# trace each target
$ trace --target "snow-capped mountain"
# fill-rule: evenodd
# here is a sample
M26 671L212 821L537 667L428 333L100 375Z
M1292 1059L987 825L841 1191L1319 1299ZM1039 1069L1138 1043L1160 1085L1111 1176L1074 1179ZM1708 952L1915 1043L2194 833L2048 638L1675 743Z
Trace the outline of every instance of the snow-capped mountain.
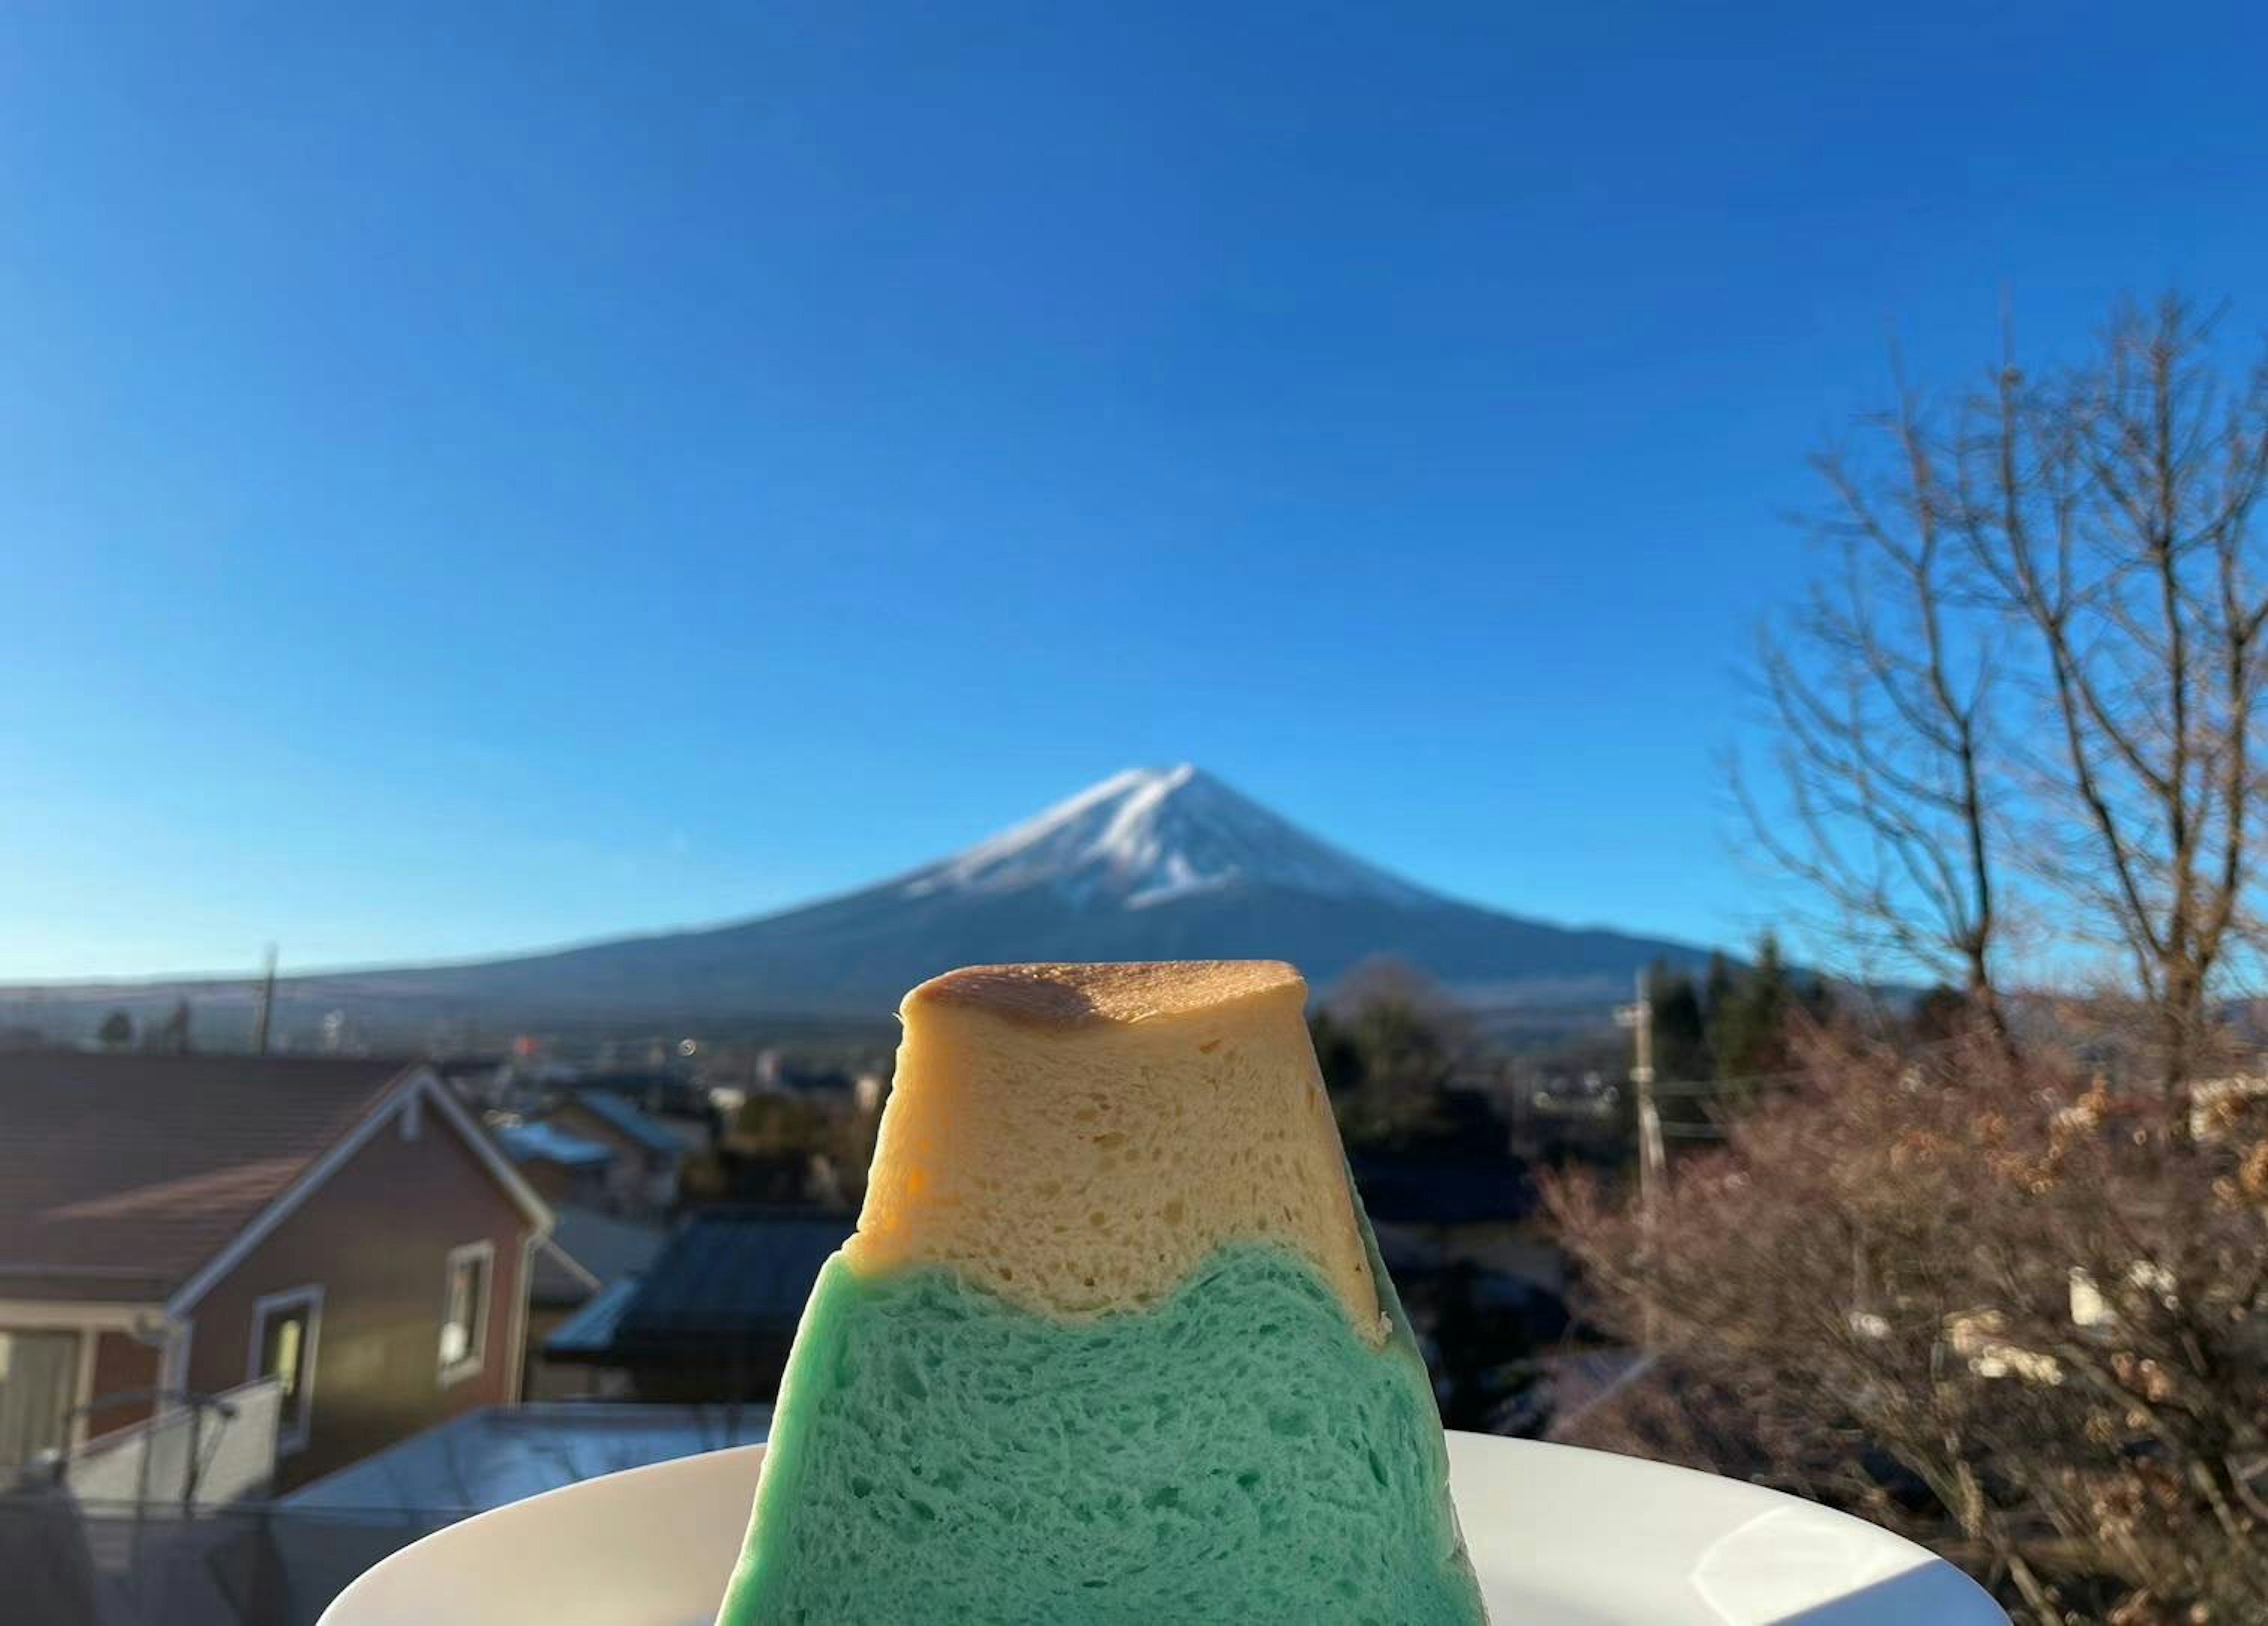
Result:
M1332 848L1187 763L1167 769L1129 769L1108 778L1037 816L914 874L902 883L903 896L1004 894L1042 887L1074 905L1106 903L1137 910L1235 886L1277 886L1322 896L1413 908L1438 899L1371 865Z
M845 895L724 926L630 938L495 961L291 978L278 990L295 1031L336 1009L367 1033L419 1037L438 1026L492 1034L561 1024L693 1026L762 1017L885 1018L912 984L957 965L1016 960L1267 957L1291 960L1321 989L1366 958L1392 957L1429 972L1475 1003L1502 1010L1544 1005L1603 1015L1629 989L1636 968L1658 956L1693 966L1705 950L1602 930L1560 927L1476 907L1410 884L1332 846L1201 771L1188 766L1123 771L960 853ZM198 990L175 984L70 995L143 1006ZM224 1000L241 987L210 988Z

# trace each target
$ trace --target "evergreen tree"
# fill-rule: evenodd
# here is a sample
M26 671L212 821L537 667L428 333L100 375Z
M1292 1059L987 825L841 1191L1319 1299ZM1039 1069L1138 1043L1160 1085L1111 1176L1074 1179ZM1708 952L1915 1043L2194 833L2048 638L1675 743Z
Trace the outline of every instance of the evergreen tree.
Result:
M1421 975L1391 961L1377 961L1359 968L1343 980L1331 1009L1318 1010L1310 1025L1322 1071L1333 1096L1342 1135L1351 1148L1401 1151L1439 1143L1455 1135L1447 1091L1470 1041L1468 1021L1462 1012Z
M1759 938L1750 968L1731 978L1729 989L1711 1012L1709 1038L1719 1078L1732 1084L1787 1071L1795 1059L1789 1043L1790 1019L1806 1004L1785 963L1776 936L1768 931Z
M1734 1008L1734 1019L1728 1036L1739 1063L1734 1076L1750 1077L1785 1070L1790 1060L1786 1043L1787 1022L1799 1003L1797 992L1775 935L1767 930L1758 939L1754 962Z
M1712 951L1707 965L1702 993L1705 1028L1711 1033L1733 997L1736 984L1736 976L1731 962L1721 951Z
M1318 1007L1309 1019L1311 1036L1325 1086L1335 1097L1359 1090L1366 1077L1363 1052L1353 1034L1326 1008Z
M1711 1121L1708 1096L1692 1086L1706 1084L1714 1075L1701 992L1689 974L1670 969L1665 961L1657 960L1648 971L1647 983L1652 1013L1653 1053L1660 1116L1668 1124L1699 1125Z
M1702 997L1690 974L1671 969L1666 961L1658 959L1648 971L1648 985L1653 1026L1653 1041L1657 1078L1664 1083L1690 1083L1707 1080L1712 1073Z

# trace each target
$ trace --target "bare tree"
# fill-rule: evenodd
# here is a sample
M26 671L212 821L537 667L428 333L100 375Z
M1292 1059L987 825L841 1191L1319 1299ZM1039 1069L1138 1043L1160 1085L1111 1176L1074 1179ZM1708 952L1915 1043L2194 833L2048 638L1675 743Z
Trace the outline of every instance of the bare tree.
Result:
M2240 925L2257 814L2252 746L2261 638L2268 608L2252 522L2268 474L2268 369L2226 385L2211 360L2212 324L2180 298L2168 298L2149 313L2127 306L2115 315L2094 363L2035 386L2011 364L2001 367L1991 393L1966 404L1955 514L1968 555L1993 587L2012 626L2024 633L2044 747L2028 758L2040 867L2128 959L2137 997L2152 1016L2157 1074L2169 1089L2179 1089L2198 1057L2208 998Z
M1764 689L1782 736L1777 757L1787 806L1767 810L1735 773L1734 789L1764 850L1830 910L1830 929L1867 958L1881 955L1964 990L1992 1032L2006 1034L1994 966L2003 929L1996 877L2002 857L1993 793L2003 764L1995 728L1996 677L1990 640L1979 636L1960 537L1948 523L1943 439L1912 393L1903 391L1896 408L1865 424L1867 440L1887 450L1887 468L1848 448L1821 454L1813 464L1833 492L1835 506L1816 523L1837 560L1786 634L1764 638L1760 662Z
M1857 960L1884 953L1965 989L1977 1028L1922 1049L1814 1029L1798 1087L1728 1114L1724 1149L1683 1160L1650 1218L1576 1180L1554 1188L1554 1210L1596 1296L1594 1314L1649 1342L1654 1397L1675 1425L1632 1435L1660 1448L1743 1453L1734 1465L1906 1527L1967 1562L2031 1622L2268 1621L2268 1124L2257 1081L2213 1078L2216 1005L2254 945L2249 915L2263 792L2256 746L2268 582L2255 520L2268 479L2268 366L2229 372L2212 320L2172 298L2117 311L2080 365L2031 376L2004 357L1977 389L1940 405L1908 390L1848 446L1818 461L1832 505L1819 525L1835 567L1765 648L1761 678L1779 731L1780 798L1740 791L1762 844L1823 909L1827 946ZM2150 1090L2110 1089L2098 1074L2105 1054L2139 1056ZM2017 1004L2014 968L2034 948L2032 991L2070 996Z
M1763 847L1844 921L1846 947L1882 949L1965 989L1995 1031L2006 1034L2005 970L2011 897L2024 898L2049 956L2088 941L2115 947L2132 971L2131 997L2150 1013L2152 1063L2161 1084L2176 1092L2199 1063L2209 1001L2243 925L2258 799L2252 743L2268 599L2253 521L2268 474L2268 367L2230 382L2214 362L2213 325L2179 298L2148 311L2122 307L2084 364L2033 380L2006 359L1980 389L1939 410L1904 390L1896 408L1869 423L1862 445L1817 460L1834 501L1819 529L1837 548L1837 568L1763 654L1762 680L1779 728L1784 808L1740 791Z

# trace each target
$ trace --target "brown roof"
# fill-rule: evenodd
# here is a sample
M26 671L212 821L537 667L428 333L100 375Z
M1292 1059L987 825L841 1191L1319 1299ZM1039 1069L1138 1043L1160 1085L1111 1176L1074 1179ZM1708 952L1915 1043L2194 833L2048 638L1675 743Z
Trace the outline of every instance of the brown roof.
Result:
M151 1300L165 1298L226 1244L322 1153L363 1120L408 1067L401 1061L32 1052L0 1055L0 1298Z

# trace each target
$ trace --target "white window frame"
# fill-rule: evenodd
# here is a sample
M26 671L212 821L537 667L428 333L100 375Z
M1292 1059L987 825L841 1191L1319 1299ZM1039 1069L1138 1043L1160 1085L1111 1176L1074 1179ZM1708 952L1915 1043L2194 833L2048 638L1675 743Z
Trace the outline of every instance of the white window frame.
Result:
M13 1332L64 1331L78 1334L81 1342L69 1444L74 1451L87 1441L91 1403L97 1398L94 1384L98 1338L105 1332L117 1332L140 1337L151 1328L168 1325L159 1306L109 1301L59 1302L0 1299L0 1330ZM187 1324L173 1323L168 1343L177 1332L186 1350ZM160 1388L178 1389L185 1386L161 1375Z
M491 1335L495 1291L495 1243L487 1238L450 1248L445 1264L439 1327L445 1328L448 1324L451 1289L460 1264L475 1259L481 1262L482 1300L474 1307L474 1339L467 1355L456 1362L441 1365L438 1380L444 1388L477 1374L484 1368L486 1347Z
M307 1309L306 1345L301 1356L298 1390L291 1408L298 1413L297 1426L286 1428L280 1414L276 1444L278 1456L291 1455L306 1448L311 1436L316 1395L316 1380L325 1292L321 1284L312 1284L262 1296L253 1306L246 1381L260 1381L267 1322L279 1313L302 1307Z

